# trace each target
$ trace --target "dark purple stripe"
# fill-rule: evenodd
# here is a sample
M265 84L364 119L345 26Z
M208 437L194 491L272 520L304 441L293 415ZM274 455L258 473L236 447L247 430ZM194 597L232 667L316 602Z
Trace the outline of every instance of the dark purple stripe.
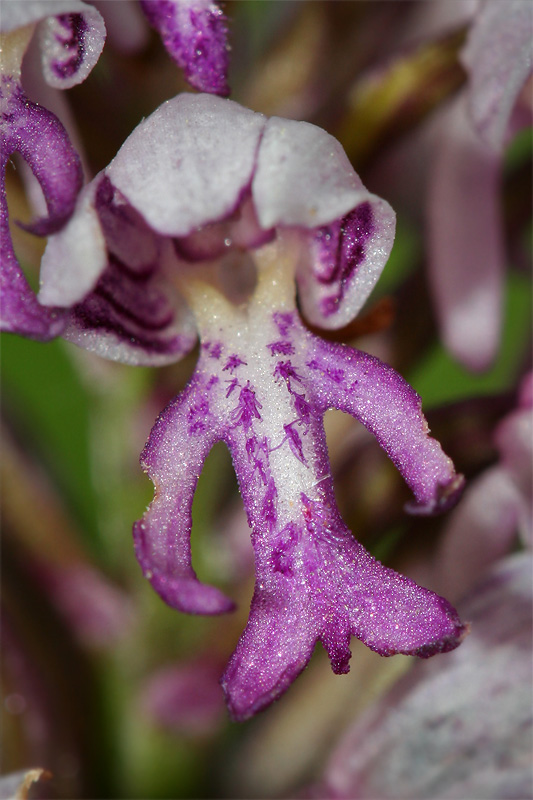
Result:
M54 61L52 65L53 70L59 78L68 78L75 74L79 69L83 61L85 53L85 36L88 27L83 15L71 13L57 16L58 23L69 32L66 38L57 33L55 38L64 48L66 52L76 50L71 57L66 61Z

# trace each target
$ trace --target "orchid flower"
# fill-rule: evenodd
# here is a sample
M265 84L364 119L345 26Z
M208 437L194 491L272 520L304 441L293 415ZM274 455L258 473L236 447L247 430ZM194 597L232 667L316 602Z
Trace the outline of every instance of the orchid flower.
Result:
M0 243L5 263L0 284L2 329L44 340L60 335L66 320L65 315L57 310L50 310L36 303L14 251L8 225L8 213L4 182L5 169L12 155L18 152L29 165L43 192L48 216L24 227L33 233L44 236L60 229L71 215L83 180L81 163L64 127L54 114L28 98L22 86L22 61L30 44L40 51L42 75L46 84L56 89L67 89L85 80L98 60L105 42L106 30L103 16L95 7L80 0L9 0L3 3L0 23L2 63L0 94L1 177L0 198ZM189 83L204 91L228 95L227 79L228 59L225 18L215 3L198 0L151 0L141 4L146 16L162 35L167 50L184 70ZM125 5L121 10L122 18L131 10ZM102 12L106 14L106 3L101 3ZM134 35L138 39L137 28L133 27ZM16 318L16 325L7 322Z
M377 562L352 536L336 507L323 424L325 410L336 407L354 416L372 432L402 474L415 496L410 511L426 515L446 509L458 497L463 481L428 430L418 396L393 369L360 351L319 339L306 328L296 307L296 284L303 313L316 327L337 328L351 320L366 300L387 259L394 239L394 215L388 204L365 189L336 139L312 124L262 116L229 101L207 95L183 94L163 104L132 133L109 166L81 191L75 213L62 231L50 238L42 261L40 303L69 317L62 337L103 356L132 364L159 365L173 362L190 351L199 335L201 356L187 388L160 414L143 453L142 464L156 486L154 501L134 529L136 553L146 577L168 605L187 613L217 614L231 610L234 604L217 588L200 583L192 567L190 541L192 499L203 462L214 442L224 440L231 452L252 535L257 577L249 621L221 681L233 718L244 720L279 696L305 667L318 640L326 647L335 673L348 671L352 633L381 655L404 653L425 657L455 648L467 631L448 602Z
M50 2L7 2L2 5L1 34L2 68L0 94L1 175L0 196L0 243L3 260L0 287L2 330L12 331L44 340L57 336L64 326L65 315L37 304L14 253L8 222L8 212L5 188L5 170L11 156L17 152L25 159L41 186L49 215L25 227L37 235L47 235L60 229L71 215L82 183L82 171L80 161L63 126L55 116L45 108L29 100L23 89L21 76L23 56L34 38L40 48L43 75L47 83L56 88L68 88L84 80L97 61L105 41L105 27L100 12L83 2Z
M523 122L514 112L521 92L533 69L533 9L528 0L489 0L481 4L472 21L461 57L468 76L467 87L452 105L442 126L442 141L436 156L429 197L430 275L442 337L450 352L470 369L481 370L489 367L498 349L500 339L505 258L500 205L503 149L510 136Z

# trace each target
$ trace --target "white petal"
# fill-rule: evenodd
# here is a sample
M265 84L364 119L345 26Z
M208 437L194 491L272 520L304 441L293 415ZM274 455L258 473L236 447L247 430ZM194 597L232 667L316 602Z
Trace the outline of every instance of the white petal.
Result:
M166 102L141 124L129 137L107 169L107 173L113 183L154 230L164 235L177 236L187 235L200 226L225 217L235 210L253 175L258 144L266 118L231 101L208 95L183 94Z
M95 207L95 196L99 180L98 176L83 189L78 198L76 209L70 220L60 233L50 236L41 263L41 287L37 298L42 305L51 306L68 307L80 301L94 286L107 264L106 244Z
M260 225L267 229L279 224L312 228L332 222L341 217L360 203L366 201L369 195L353 168L339 142L322 129L309 123L273 117L267 123L259 150L258 162L252 186L252 192Z

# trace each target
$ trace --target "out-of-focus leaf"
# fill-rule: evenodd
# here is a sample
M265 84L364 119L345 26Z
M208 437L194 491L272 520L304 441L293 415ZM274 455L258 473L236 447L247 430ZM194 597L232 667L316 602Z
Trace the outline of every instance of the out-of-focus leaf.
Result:
M36 453L65 494L71 510L90 539L90 546L94 549L97 536L96 507L90 469L89 430L89 400L62 342L56 341L45 345L5 333L2 337L1 371L3 412L6 420L14 429L19 439Z

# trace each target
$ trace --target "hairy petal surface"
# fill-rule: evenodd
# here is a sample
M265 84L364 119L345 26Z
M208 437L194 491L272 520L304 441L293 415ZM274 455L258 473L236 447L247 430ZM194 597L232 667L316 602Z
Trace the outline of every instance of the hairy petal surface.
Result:
M157 588L164 599L181 609L208 610L196 596L196 588L183 596L167 598L167 586L173 586L182 564L190 569L190 552L183 539L190 531L190 505L199 467L211 442L222 438L230 449L250 526L255 557L256 581L249 621L221 681L231 714L239 720L249 717L281 695L308 662L318 639L325 645L335 672L348 671L350 637L355 635L380 654L408 653L424 657L456 647L467 631L452 607L443 599L380 564L355 541L341 519L336 507L322 418L330 403L316 386L325 380L317 366L320 343L304 328L292 304L273 313L265 298L265 281L262 277L246 311L234 309L215 292L206 292L194 309L201 326L202 353L198 368L184 395L165 414L154 430L143 461L156 485L155 500L137 530L147 531L151 542L140 551L141 562L153 581L154 552L162 565L166 546L165 582ZM416 431L414 448L408 436L394 443L393 457L404 447L412 463L434 451L420 441L429 437ZM439 457L432 458L433 488L428 474L419 479L429 498L439 494ZM412 424L410 403L397 404L396 425ZM333 371L347 366L347 347L328 361ZM185 438L173 454L169 436ZM188 466L188 477L181 472L192 450L196 460ZM371 375L364 402L367 406L375 382ZM271 291L280 295L280 279L272 280ZM367 373L372 365L369 358L360 368ZM163 454L166 460L164 468L156 466ZM368 425L380 437L379 425ZM421 428L419 408L415 424ZM379 391L376 417L381 410ZM417 494L417 480L410 480Z
M264 117L230 101L208 95L182 94L166 102L134 130L106 171L111 181L156 232L169 236L185 236L202 226L229 216L237 207L252 178L260 137L266 121Z
M501 150L504 144L510 117L519 94L533 68L533 11L529 0L508 0L504 3L499 0L486 0L475 17L469 32L466 44L461 54L462 61L469 74L470 81L469 106L473 123L477 132L488 146L497 151Z
M416 503L408 504L407 511L417 514L433 514L446 510L457 501L464 483L463 475L456 475L452 462L444 453L439 443L429 435L429 429L421 409L421 399L403 378L390 367L377 359L360 351L314 338L307 364L312 373L314 390L323 409L335 407L352 415L370 430L398 469L415 495Z
M150 24L158 31L168 52L173 59L184 71L187 80L196 90L222 96L229 96L230 90L227 81L229 62L229 47L227 43L227 25L225 16L216 3L211 0L141 0L141 6Z
M157 420L141 458L141 463L156 486L155 498L145 515L133 528L136 554L145 575L166 603L181 611L199 614L217 614L232 610L233 604L217 588L200 583L191 565L190 537L193 496L202 464L214 442L222 437L222 422L212 410L212 394L217 382L211 383L198 371L181 395L167 407Z
M77 195L81 187L82 177L80 161L71 144L64 128L55 116L42 107L28 100L17 81L5 74L2 78L0 103L1 169L0 227L2 240L1 297L1 322L2 330L18 333L42 340L57 336L64 326L64 315L60 310L41 307L29 286L14 253L9 229L7 201L5 191L5 171L10 157L17 152L26 160L42 188L49 216L24 227L39 235L46 235L59 230L66 222L74 210Z

